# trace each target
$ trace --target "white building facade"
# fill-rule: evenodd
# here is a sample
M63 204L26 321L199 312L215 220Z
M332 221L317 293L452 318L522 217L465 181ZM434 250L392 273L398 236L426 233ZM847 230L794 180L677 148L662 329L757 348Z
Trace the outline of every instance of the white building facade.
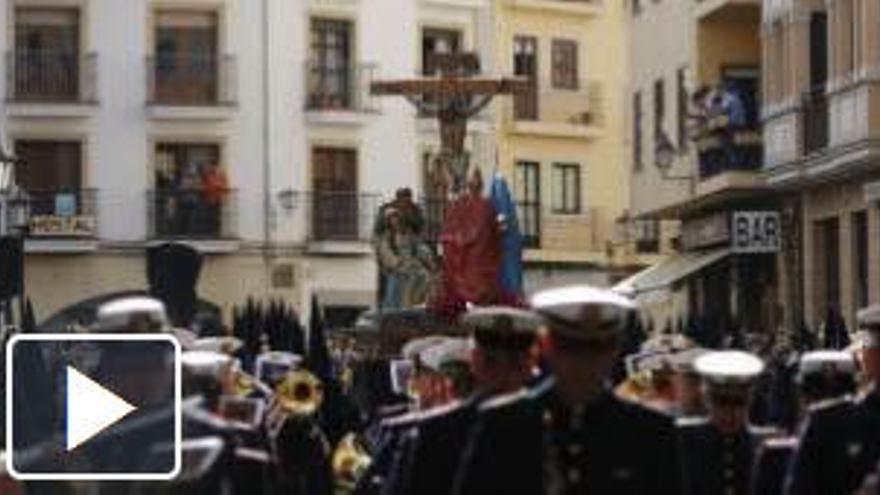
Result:
M489 9L483 0L309 0L294 2L286 0L7 0L0 12L2 63L0 133L6 148L26 161L17 178L31 195L33 220L27 246L26 285L41 319L80 301L108 293L145 288L145 248L171 240L189 243L205 254L198 296L226 311L248 298L282 298L303 309L315 293L335 317L344 319L375 303L377 273L370 240L376 210L399 186L422 190L424 157L437 149L436 124L420 116L403 98L374 98L369 95L370 80L422 74L424 54L449 40L461 50L480 52L490 70ZM467 145L478 160L488 164L493 158L491 124L476 123Z

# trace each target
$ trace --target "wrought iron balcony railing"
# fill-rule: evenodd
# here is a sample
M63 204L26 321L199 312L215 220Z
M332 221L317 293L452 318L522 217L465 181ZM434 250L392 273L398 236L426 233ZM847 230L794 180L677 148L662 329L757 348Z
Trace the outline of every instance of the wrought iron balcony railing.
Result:
M601 125L603 119L602 106L601 86L598 82L578 80L564 88L560 87L555 87L548 81L534 81L531 90L514 96L509 118L515 121L536 122L585 126Z
M369 242L373 236L373 231L381 200L381 196L376 194L342 191L314 191L304 193L307 217L310 227L308 231L308 240L317 242L326 241L361 242Z
M702 181L722 173L732 171L759 171L763 164L763 138L758 125L737 126L731 125L726 117L719 115L708 120L695 140L697 145L699 161L699 176Z
M232 240L238 238L237 229L237 193L234 189L215 193L204 189L158 189L148 191L148 239Z
M58 50L38 50L16 49L6 53L7 75L7 101L19 103L57 103L88 104L97 102L97 54L82 55Z
M376 99L370 94L370 84L377 74L377 66L373 64L361 64L337 66L330 67L326 64L315 61L306 62L305 70L306 82L306 93L305 108L309 111L339 111L372 112L377 110Z
M148 105L169 106L235 106L237 102L237 62L235 57L230 55L221 56L203 53L178 52L149 56L146 60L147 72L147 101Z
M60 189L28 191L30 202L31 217L29 235L33 238L96 238L98 234L97 189L60 188Z

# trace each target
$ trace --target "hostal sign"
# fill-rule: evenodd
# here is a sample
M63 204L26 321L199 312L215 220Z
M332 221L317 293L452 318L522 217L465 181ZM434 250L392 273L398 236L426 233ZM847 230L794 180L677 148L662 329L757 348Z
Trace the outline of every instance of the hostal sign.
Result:
M781 250L781 221L779 212L765 211L759 212L734 212L731 219L731 245L734 253L775 253Z

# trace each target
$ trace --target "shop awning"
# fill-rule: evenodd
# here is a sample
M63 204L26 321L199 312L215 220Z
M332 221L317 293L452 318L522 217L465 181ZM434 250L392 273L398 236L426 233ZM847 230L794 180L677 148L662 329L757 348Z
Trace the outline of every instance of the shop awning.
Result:
M644 270L621 282L615 286L613 290L638 298L642 294L667 288L674 283L694 274L731 254L731 248L726 247L713 250L682 253L675 255L660 263Z

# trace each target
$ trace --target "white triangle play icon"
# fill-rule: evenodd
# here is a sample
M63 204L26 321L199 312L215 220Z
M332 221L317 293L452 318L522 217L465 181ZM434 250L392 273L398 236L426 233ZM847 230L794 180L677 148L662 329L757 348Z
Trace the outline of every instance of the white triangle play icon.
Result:
M72 450L129 414L136 408L115 394L100 385L73 367L68 366L66 373L66 445L67 451Z

